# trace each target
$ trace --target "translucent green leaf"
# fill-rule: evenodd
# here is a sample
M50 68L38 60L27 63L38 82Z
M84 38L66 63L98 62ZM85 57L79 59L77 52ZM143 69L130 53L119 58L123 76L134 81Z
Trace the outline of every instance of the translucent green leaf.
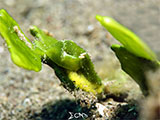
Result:
M80 64L81 58L80 60L79 56L76 56L73 54L80 50L80 47L76 45L73 41L66 40L64 41L59 41L56 43L55 44L52 48L47 51L47 56L56 63L60 66L69 70L76 71L80 68ZM72 48L75 47L77 48L76 51L72 51L71 48ZM69 47L67 43L72 43L71 47L70 45ZM82 54L84 51L82 48L81 50ZM68 51L71 50L70 52Z
M70 40L66 40L62 41L58 41L52 48L47 51L47 56L52 60L58 65L62 67L71 71L79 72L79 73L83 74L86 78L88 80L91 82L101 85L101 80L97 75L97 74L94 69L94 66L89 56L86 51L77 45L77 44Z
M33 49L33 45L30 41L24 34L15 20L3 9L1 9L0 12L0 32L1 36L5 39L9 50L11 54L11 58L14 63L20 67L30 70L39 71L41 70L41 61L40 56L35 53Z
M138 83L144 94L144 95L148 95L148 90L149 88L146 77L146 72L150 70L156 70L157 67L158 69L158 63L157 63L153 61L148 60L144 58L138 57L135 55L129 52L125 47L118 45L112 45L112 49L115 53L121 64L122 69L128 74Z
M52 37L47 35L44 31L40 30L38 27L34 26L30 28L31 35L32 34L36 39L35 41L34 39L35 46L43 51L43 54L47 54L45 55L48 57L58 65L66 69L75 71L79 69L80 67L80 59L78 55L79 55L84 52L86 52L83 49L76 45L73 41L69 40L59 40L59 41Z
M151 60L156 61L157 61L156 55L151 51L151 50L141 39L128 29L123 26L116 21L110 17L105 16L101 16L97 15L96 18L113 36L114 37L129 51L137 56Z
M44 63L48 64L48 65L54 69L57 76L60 80L62 82L63 86L69 90L71 89L72 90L76 88L79 88L85 91L95 93L93 94L101 93L103 89L103 87L100 79L94 69L94 66L89 56L85 50L79 46L74 42L70 40L56 40L56 39L52 37L47 35L46 33L35 26L32 26L30 30L31 34L37 39L34 42L36 47L40 49L46 56L46 59Z
M48 35L43 31L37 27L36 26L32 26L31 28L30 26L30 32L36 39L34 41L35 47L39 48L40 49L44 52L45 52L53 46L54 46L57 41L58 43L58 40L57 40L51 36Z

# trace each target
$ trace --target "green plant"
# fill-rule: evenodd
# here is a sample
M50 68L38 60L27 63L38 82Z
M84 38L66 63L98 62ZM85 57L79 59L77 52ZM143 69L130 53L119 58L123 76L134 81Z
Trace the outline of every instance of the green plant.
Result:
M35 26L31 27L30 30L31 34L35 37L35 39L32 43L24 34L17 23L16 22L4 9L0 9L0 31L1 35L6 41L9 50L11 54L12 61L18 66L28 70L32 70L37 72L41 70L41 66L42 66L41 62L47 64L54 69L57 76L61 81L65 88L66 88L71 91L72 90L80 88L81 89L88 92L92 92L94 94L102 93L103 87L101 80L98 76L94 69L94 65L91 61L90 57L86 51L71 40L57 40L44 32Z
M154 71L159 67L159 62L156 56L152 51L141 39L128 29L123 26L113 19L109 17L96 15L96 18L102 25L103 26L123 45L112 45L111 48L115 53L121 64L122 69L134 79L139 85L144 95L148 95L149 93L149 84L147 81L146 75L147 71L151 70Z
M32 70L37 72L41 70L41 66L42 66L41 62L47 64L54 69L57 76L61 81L64 87L71 91L79 88L85 91L90 92L96 95L103 92L104 85L102 84L101 80L95 71L93 63L91 61L90 57L86 51L71 40L57 40L51 36L47 34L36 26L31 27L30 30L31 34L36 38L33 43L26 37L14 19L2 8L0 11L0 32L1 36L5 39L9 50L11 54L12 61L17 65L25 69ZM131 76L139 85L143 91L144 95L148 95L149 87L147 82L145 73L149 70L154 70L159 66L159 62L156 57L156 56L136 35L126 28L121 25L111 18L109 17L96 16L97 20L119 41L123 44L123 46L117 45L112 45L111 47L113 51L114 51L120 62L123 70Z

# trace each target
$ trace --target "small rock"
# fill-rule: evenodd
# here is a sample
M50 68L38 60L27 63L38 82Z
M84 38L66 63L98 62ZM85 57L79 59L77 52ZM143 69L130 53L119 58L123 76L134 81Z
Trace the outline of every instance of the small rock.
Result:
M90 32L94 30L94 26L93 25L89 25L87 28L88 32Z
M96 103L97 110L102 117L108 117L109 116L106 111L107 111L106 107L103 105L99 103Z
M28 98L27 98L23 101L23 105L26 107L30 105L32 105L31 100Z

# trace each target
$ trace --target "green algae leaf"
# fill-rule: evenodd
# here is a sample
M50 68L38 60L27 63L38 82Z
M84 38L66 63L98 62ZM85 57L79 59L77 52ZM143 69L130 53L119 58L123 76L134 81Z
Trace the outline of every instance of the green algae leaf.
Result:
M45 53L47 57L53 61L59 66L69 70L75 71L79 69L80 67L80 59L78 55L79 55L84 52L86 52L83 49L76 45L73 41L69 40L57 40L54 38L50 36L49 36L43 31L42 30L35 26L34 26L30 28L31 35L32 34L36 39L35 41L34 39L35 46L41 50L41 52L42 50L44 55Z
M89 56L86 51L71 40L56 40L56 39L52 37L47 35L44 31L35 26L34 26L30 28L30 30L31 34L36 38L34 42L36 47L40 49L46 56L46 59L44 63L48 64L51 67L55 70L56 75L60 80L63 86L70 91L79 88L83 90L88 92L92 92L94 94L101 93L103 89L103 87L100 79L94 69L94 66Z
M114 37L130 52L134 54L139 57L145 58L153 61L157 61L157 57L156 56L148 46L137 36L131 31L125 27L120 24L116 21L110 17L106 16L101 16L97 15L96 18L102 25L103 26L110 32L113 36Z
M66 40L64 41L58 41L56 45L55 43L55 47L51 48L47 53L47 56L49 56L49 58L57 63L58 66L62 67L67 71L67 75L69 78L74 84L76 88L79 88L83 90L89 92L93 92L91 93L96 94L102 92L102 85L101 80L98 76L94 69L94 66L89 56L86 51L77 45L77 44L70 40ZM59 59L57 62L56 59Z
M40 56L35 53L33 49L33 45L30 41L24 34L15 20L3 9L1 9L0 12L0 33L1 35L5 40L7 44L9 50L11 54L11 58L14 63L18 66L28 70L40 71L41 69L41 60Z
M30 27L30 33L37 39L35 40L34 41L35 47L39 48L40 49L44 52L45 52L55 44L58 40L57 40L51 36L47 35L44 31L35 26L31 26L33 27Z
M144 94L144 95L148 95L148 91L149 87L146 79L146 72L149 70L156 70L157 67L158 69L158 63L154 62L156 61L151 61L144 58L138 57L132 53L128 51L125 47L118 45L112 45L111 48L115 53L121 64L122 69L134 79L139 85Z
M79 51L83 52L84 50L82 49L73 42L73 41L66 40L64 41L58 41L52 48L47 51L47 56L57 64L60 66L69 70L76 71L80 68L80 61L81 59L77 56L75 55L78 50L79 53ZM76 47L77 49L72 51L72 47L73 48ZM68 44L71 43L71 45Z

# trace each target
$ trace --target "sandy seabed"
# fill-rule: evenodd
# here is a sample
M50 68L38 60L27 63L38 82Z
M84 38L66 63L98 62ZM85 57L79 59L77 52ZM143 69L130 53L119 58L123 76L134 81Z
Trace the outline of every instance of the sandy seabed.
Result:
M160 50L160 36L159 32L160 28L160 0L0 0L0 9L3 8L7 10L11 15L20 25L25 34L33 41L33 37L29 34L28 28L32 25L35 25L42 29L46 29L53 33L54 37L60 40L65 39L72 40L85 49L92 55L92 60L95 64L95 69L100 75L103 67L108 74L113 69L117 69L118 62L114 55L111 51L109 47L112 43L117 43L107 31L96 21L95 16L96 14L110 16L114 18L137 34L158 54ZM69 112L88 111L75 104L74 97L61 86L59 81L55 75L53 70L44 64L42 70L38 73L25 70L16 66L12 62L4 40L0 36L0 60L1 58L0 67L0 120L26 120L30 119L35 120L58 120L58 115L60 120L68 118ZM105 76L103 73L103 77L107 77ZM80 109L79 111L75 110Z

